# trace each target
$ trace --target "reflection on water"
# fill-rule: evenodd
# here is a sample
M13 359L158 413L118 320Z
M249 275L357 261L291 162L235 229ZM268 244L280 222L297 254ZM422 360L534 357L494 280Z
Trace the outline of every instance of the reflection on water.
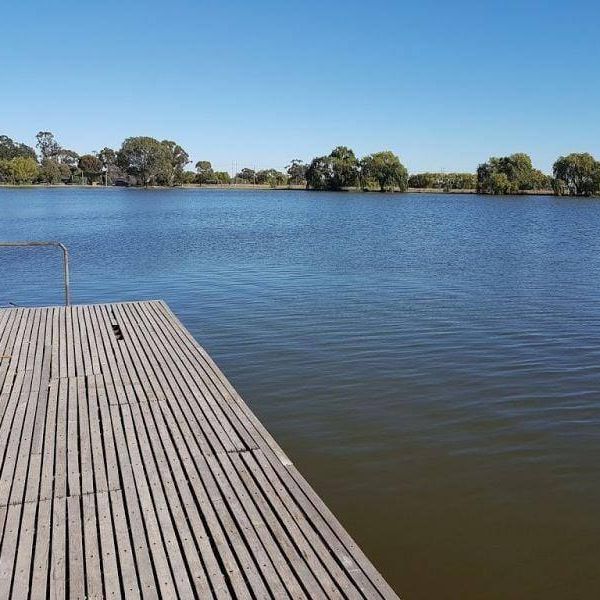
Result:
M545 198L485 198L476 196L312 194L297 192L0 189L0 239L60 239L71 248L74 302L163 298L222 366L229 378L396 589L406 598L586 598L600 595L600 479L597 465L600 447L600 201ZM61 302L60 257L54 250L18 250L0 253L0 303L35 305Z

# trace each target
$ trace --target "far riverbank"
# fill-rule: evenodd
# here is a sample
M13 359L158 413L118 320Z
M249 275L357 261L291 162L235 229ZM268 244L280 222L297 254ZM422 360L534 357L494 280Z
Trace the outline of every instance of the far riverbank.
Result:
M39 184L17 185L0 183L0 188L15 189L38 189L51 188L74 189L121 189L131 187L131 189L187 189L220 190L275 191L304 191L314 193L322 193L321 190L308 189L303 185L270 186L265 184L248 184L244 183L226 184L185 184L178 186L149 186L145 187L131 186L113 186L70 184ZM407 193L430 194L471 195L478 194L477 189L452 189L446 190L434 188L409 188L404 192L397 190L383 192L373 189L363 189L359 187L348 187L337 191L341 193L361 193L378 194L387 193L400 194ZM499 196L505 195L542 196L555 195L553 190L526 190L515 193L509 194L495 194Z

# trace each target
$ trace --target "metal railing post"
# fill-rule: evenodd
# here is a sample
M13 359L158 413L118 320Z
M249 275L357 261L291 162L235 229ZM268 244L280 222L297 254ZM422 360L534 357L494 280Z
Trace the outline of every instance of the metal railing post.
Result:
M56 247L62 250L63 256L63 267L64 289L65 306L70 306L71 302L70 284L69 265L69 257L68 250L64 244L56 241L14 241L12 242L0 242L0 247Z

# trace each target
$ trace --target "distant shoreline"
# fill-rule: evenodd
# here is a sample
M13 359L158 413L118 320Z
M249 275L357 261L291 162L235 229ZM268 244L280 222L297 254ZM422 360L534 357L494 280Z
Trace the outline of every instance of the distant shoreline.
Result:
M17 185L0 183L0 189L32 189L49 188L72 189L88 189L92 190L103 189L164 190L190 189L209 190L275 191L303 191L318 194L323 191L308 189L303 185L289 185L272 187L265 184L185 184L178 186L150 186L146 187L130 186L114 186L70 184L39 184ZM408 188L405 192L393 191L381 192L377 190L366 190L357 187L355 188L345 188L341 190L333 191L329 193L361 193L378 195L383 194L396 194L400 195L408 193L419 194L478 195L477 189L455 189L447 190L435 188ZM507 194L496 194L500 196L513 196L517 195L530 196L555 196L554 190L524 190L515 193Z

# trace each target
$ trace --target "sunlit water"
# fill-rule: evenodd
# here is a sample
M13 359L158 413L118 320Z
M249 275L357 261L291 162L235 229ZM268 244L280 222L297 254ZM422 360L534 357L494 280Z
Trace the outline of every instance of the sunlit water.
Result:
M75 303L163 298L210 353L309 480L399 593L407 599L452 598L597 598L600 591L600 201L536 197L486 198L477 196L345 194L192 190L154 191L107 189L0 190L0 240L58 239L71 250L73 296ZM0 304L43 305L62 302L60 260L55 250L0 250Z

